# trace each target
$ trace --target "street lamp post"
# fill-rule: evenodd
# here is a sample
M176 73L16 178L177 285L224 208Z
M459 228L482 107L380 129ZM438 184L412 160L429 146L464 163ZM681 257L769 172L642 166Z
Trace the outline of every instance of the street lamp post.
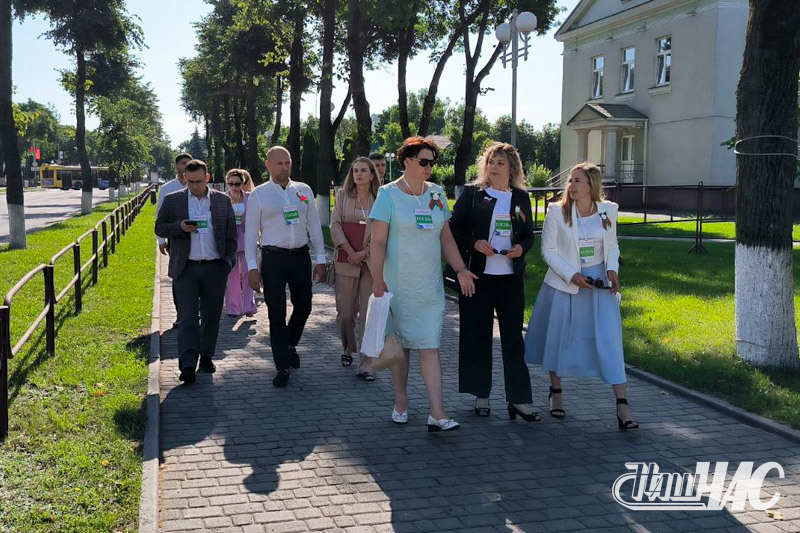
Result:
M388 176L390 180L392 176L392 162L395 157L395 154L391 152L386 152L385 157L387 160L389 165L388 168Z
M501 58L504 69L510 61L512 72L512 105L511 144L516 147L516 131L517 69L519 57L527 61L530 45L530 32L536 28L537 22L536 16L532 13L527 11L520 13L514 8L510 22L501 23L495 30L496 37L505 47ZM509 42L511 43L511 51L507 50Z

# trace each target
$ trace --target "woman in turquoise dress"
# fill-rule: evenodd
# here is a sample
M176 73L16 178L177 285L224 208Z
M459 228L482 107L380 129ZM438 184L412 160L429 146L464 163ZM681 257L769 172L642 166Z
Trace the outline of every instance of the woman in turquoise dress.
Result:
M410 137L397 151L398 162L404 169L404 176L380 188L371 212L371 254L374 296L381 297L386 290L394 294L391 303L392 315L388 329L396 331L402 340L405 356L402 362L391 367L396 399L391 420L398 425L408 423L407 388L410 349L419 350L421 373L426 386L431 410L428 419L428 431L446 431L458 429L460 424L447 416L443 405L441 369L439 351L445 303L441 261L442 254L455 271L463 293L467 296L474 294L474 275L467 268L459 252L449 226L450 212L443 189L438 185L427 182L439 150L435 144L420 137Z

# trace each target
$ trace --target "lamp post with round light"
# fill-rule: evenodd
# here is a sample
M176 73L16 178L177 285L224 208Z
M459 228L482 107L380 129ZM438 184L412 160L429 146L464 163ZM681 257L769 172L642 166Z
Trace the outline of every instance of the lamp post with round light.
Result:
M385 157L388 162L388 177L390 181L392 177L392 162L395 157L396 157L394 153L390 152L386 152Z
M512 103L511 144L516 147L516 112L517 90L517 67L519 58L527 60L530 47L530 37L529 33L535 29L537 24L537 18L533 13L526 11L520 13L515 9L509 22L502 23L495 30L496 37L505 47L501 59L505 68L510 61L512 72ZM511 51L508 50L508 43L511 43Z

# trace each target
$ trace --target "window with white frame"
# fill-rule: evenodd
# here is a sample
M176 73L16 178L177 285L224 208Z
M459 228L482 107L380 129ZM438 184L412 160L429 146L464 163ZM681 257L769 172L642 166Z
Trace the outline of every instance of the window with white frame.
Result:
M621 93L633 92L634 88L635 60L635 48L631 47L622 50L622 69L621 73L622 77L621 82Z
M661 86L670 84L671 63L671 35L657 39L656 46L657 53L656 58L656 85Z
M592 58L592 98L601 98L603 95L603 82L604 56L597 56Z

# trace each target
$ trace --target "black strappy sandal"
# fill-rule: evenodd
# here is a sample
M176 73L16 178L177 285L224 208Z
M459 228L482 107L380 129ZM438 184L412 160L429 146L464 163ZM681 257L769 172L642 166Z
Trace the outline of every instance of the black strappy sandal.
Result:
M617 413L617 416L619 429L625 431L630 430L634 430L639 428L638 422L632 418L624 422L622 420ZM616 401L616 405L628 405L627 398L617 398Z
M552 417L559 419L565 418L565 410L560 408L552 409L552 407L549 411ZM562 388L555 389L550 386L548 397L548 401L550 400L553 394L562 394Z
M351 366L353 362L353 358L352 355L347 354L343 354L341 357L341 365L345 367L350 366Z
M474 410L477 415L482 417L486 417L490 416L491 411L490 407L478 407L477 402L478 404L478 398L476 397L475 403Z
M375 380L375 375L371 372L364 372L362 373L358 373L357 376L360 379L364 381L370 382Z

